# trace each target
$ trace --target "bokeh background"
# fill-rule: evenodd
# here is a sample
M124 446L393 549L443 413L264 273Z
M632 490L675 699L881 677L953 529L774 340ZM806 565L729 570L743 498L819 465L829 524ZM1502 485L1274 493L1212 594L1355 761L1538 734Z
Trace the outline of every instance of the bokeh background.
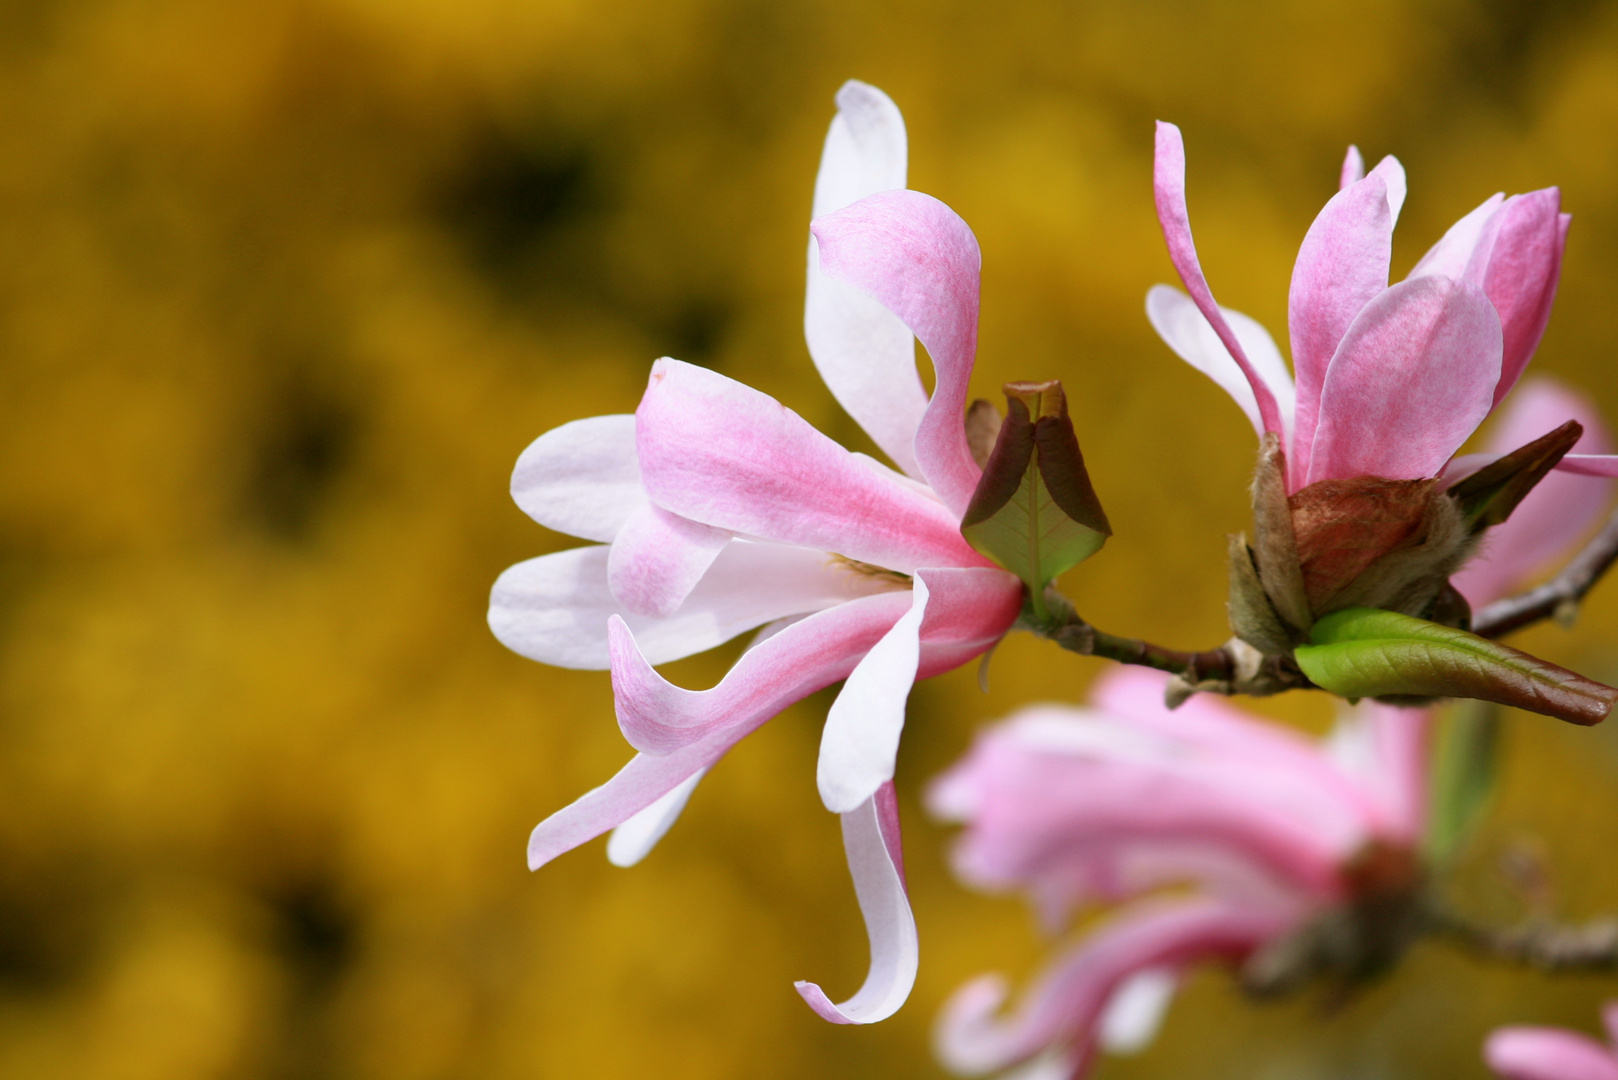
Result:
M967 670L923 684L914 696L899 780L924 967L902 1014L870 1030L825 1026L800 1003L790 981L811 976L842 997L863 977L866 949L833 818L818 805L812 765L827 694L790 710L729 756L658 850L632 871L610 868L596 842L531 876L523 865L527 830L625 761L605 674L549 670L502 650L483 624L488 585L507 564L572 543L526 520L505 493L510 467L528 440L569 418L633 409L651 359L667 353L758 385L853 447L868 445L813 375L800 334L803 258L812 180L836 87L856 76L889 90L910 122L912 185L945 199L973 225L985 251L979 395L1010 378L1062 378L1117 538L1065 583L1099 625L1196 648L1223 640L1223 534L1243 528L1251 433L1240 413L1154 339L1141 312L1146 287L1171 277L1150 203L1151 121L1175 119L1189 140L1191 208L1205 265L1221 300L1281 329L1291 260L1350 143L1403 158L1412 182L1394 256L1401 274L1452 220L1491 193L1560 184L1575 220L1558 308L1536 364L1618 411L1618 4L1581 0L1112 0L980 3L929 0L5 0L0 18L0 1076L75 1080L935 1077L927 1030L944 995L985 968L1027 975L1045 947L1018 901L967 894L947 877L947 832L924 819L918 796L983 722L1031 699L1076 699L1099 667L1023 637L1004 644L986 697ZM1501 1021L1558 1021L1589 1030L1618 980L1499 972L1426 944L1393 976L1346 1003L1247 1004L1220 971L1195 977L1152 1049L1102 1064L1103 1079L1478 1077L1481 1036ZM1565 915L1618 909L1618 735L1513 716L1500 795L1464 873L1470 910L1507 920L1523 910L1498 870L1502 854L1543 863ZM1542 627L1525 644L1598 677L1618 677L1618 581L1599 591L1574 632ZM1321 731L1328 704L1299 695L1264 704L1271 716ZM735 649L672 666L686 686L716 682Z

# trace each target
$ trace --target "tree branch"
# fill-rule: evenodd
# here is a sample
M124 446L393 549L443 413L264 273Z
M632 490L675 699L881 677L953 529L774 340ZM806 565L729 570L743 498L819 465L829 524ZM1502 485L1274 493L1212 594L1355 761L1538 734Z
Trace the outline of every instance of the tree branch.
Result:
M1607 917L1576 925L1535 922L1512 928L1491 928L1478 925L1449 912L1434 910L1428 912L1429 928L1439 936L1481 958L1516 964L1547 972L1606 971L1618 970L1618 918Z
M1496 638L1554 616L1564 622L1570 621L1583 598L1618 558L1618 510L1615 510L1599 533L1550 581L1522 594L1496 601L1474 615L1472 631L1482 637Z

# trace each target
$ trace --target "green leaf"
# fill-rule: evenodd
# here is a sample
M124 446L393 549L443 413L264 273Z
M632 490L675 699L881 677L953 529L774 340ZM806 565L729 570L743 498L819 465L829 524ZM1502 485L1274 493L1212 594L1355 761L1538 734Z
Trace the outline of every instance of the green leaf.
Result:
M1301 669L1316 685L1344 697L1460 697L1494 702L1586 725L1604 720L1618 699L1618 691L1509 647L1462 630L1394 612L1370 608L1352 608L1320 618L1311 631L1312 645L1296 647L1294 654Z
M1044 617L1044 588L1058 575L1087 558L1101 547L1112 531L1088 477L1059 382L1006 384L1008 411L977 488L963 518L961 532L974 548L1024 581L1037 614Z
M1500 724L1498 709L1490 703L1471 701L1457 704L1443 719L1434 765L1428 827L1425 840L1426 853L1433 862L1442 862L1458 853L1474 832L1492 794L1496 780Z

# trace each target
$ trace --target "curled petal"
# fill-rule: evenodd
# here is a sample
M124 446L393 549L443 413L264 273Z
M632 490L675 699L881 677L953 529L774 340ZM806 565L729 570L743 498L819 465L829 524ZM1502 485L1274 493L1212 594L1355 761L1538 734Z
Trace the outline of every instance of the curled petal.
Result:
M1387 179L1375 172L1335 194L1314 220L1303 241L1294 267L1289 294L1289 329L1297 386L1297 402L1290 465L1294 488L1300 487L1310 468L1310 452L1323 407L1321 397L1330 364L1350 326L1370 301L1387 289L1393 226Z
M617 617L609 622L615 706L621 729L632 746L646 753L668 754L732 729L752 730L797 700L848 676L856 665L912 606L908 592L893 592L852 601L821 612L783 629L744 654L716 687L698 692L674 686L655 672L642 655L626 625Z
M810 236L804 328L809 351L825 383L842 406L905 473L920 476L912 447L928 397L917 372L913 336L903 321L864 291L827 276L821 269L818 240ZM878 88L850 79L837 94L839 110L828 131L815 190L813 216L819 218L875 192L905 187L907 148L903 118L894 103Z
M707 770L701 768L680 784L612 830L607 847L608 860L615 866L626 867L633 866L643 859L670 829L682 812L695 788Z
M1022 587L1015 577L1000 570L943 568L917 572L910 607L854 669L830 710L823 731L817 775L823 802L833 813L852 810L892 777L908 697L915 680L958 666L988 650L1009 628L1021 610Z
M637 434L644 484L654 502L675 514L732 532L839 553L853 559L907 573L920 566L983 566L988 562L969 547L959 532L959 518L927 493L890 472L884 475L766 395L709 370L665 358L656 363L637 415Z
M860 656L909 608L908 595L888 594L853 601L791 624L743 655L717 688L700 692L682 690L663 681L645 662L619 620L613 620L614 686L620 726L632 737L659 746L660 753L641 752L607 782L541 822L530 836L528 855L531 870L624 823L720 759L731 747L793 702L847 676Z
M907 1000L917 973L919 951L915 921L909 903L904 874L897 807L893 786L889 781L855 809L841 815L845 850L870 943L871 959L867 978L853 997L835 1005L816 983L800 980L795 987L814 1011L829 1022L844 1024L869 1024L890 1017Z
M1148 318L1155 330L1177 355L1213 380L1237 402L1261 437L1265 426L1250 382L1213 327L1191 298L1171 286L1157 285L1148 290L1146 307ZM1295 393L1288 367L1267 330L1255 320L1235 310L1221 307L1221 314L1240 343L1255 371L1274 396L1284 423L1290 424L1295 406Z
M611 545L608 563L608 585L614 597L628 610L638 614L661 618L674 614L732 538L728 532L685 519L648 503L630 516Z
M907 699L916 679L920 654L920 631L929 596L925 575L918 574L914 585L912 606L853 669L827 714L819 753L817 779L821 797L828 810L838 813L851 812L892 779Z
M557 531L591 540L610 542L635 510L646 504L636 453L634 416L608 415L572 421L541 435L520 454L511 479L513 501L538 523Z
M980 473L967 443L964 424L966 395L975 357L981 259L977 241L964 221L942 202L917 191L881 191L811 223L811 231L820 244L821 267L827 275L868 293L906 324L926 348L936 370L936 387L914 437L915 459L922 475L958 518L970 500Z
M979 1075L1026 1060L1051 1046L1068 1046L1082 1052L1094 1044L1099 1016L1120 985L1141 970L1178 969L1198 960L1239 957L1290 926L1296 917L1290 913L1200 900L1143 904L1111 919L1052 964L1011 1016L1001 1020L994 1015L1006 999L1006 984L997 978L983 978L964 985L946 1005L935 1030L935 1047L948 1068L966 1075Z
M1215 302L1200 265L1190 229L1185 196L1185 162L1183 140L1176 125L1158 121L1154 165L1154 182L1156 209L1171 259L1187 291L1246 378L1254 395L1264 430L1283 434L1287 427L1274 394L1247 355L1243 345Z
M1306 483L1369 475L1398 480L1434 476L1490 411L1499 370L1501 343L1499 317L1480 289L1442 277L1424 277L1388 288L1368 304L1345 333L1321 388L1319 422L1315 432ZM1305 437L1301 423L1304 395L1300 384L1300 438Z
M569 668L602 669L609 667L608 618L616 614L623 619L651 664L660 664L712 648L751 628L783 618L818 611L848 600L896 589L894 582L860 572L820 550L731 540L675 614L661 620L629 612L612 595L608 586L609 547L602 545L574 549L525 561L505 570L492 588L488 620L496 638L515 652L541 662Z
M1484 1056L1489 1068L1507 1080L1618 1080L1618 1061L1610 1049L1588 1037L1568 1030L1546 1027L1513 1026L1499 1029L1492 1033L1485 1044Z

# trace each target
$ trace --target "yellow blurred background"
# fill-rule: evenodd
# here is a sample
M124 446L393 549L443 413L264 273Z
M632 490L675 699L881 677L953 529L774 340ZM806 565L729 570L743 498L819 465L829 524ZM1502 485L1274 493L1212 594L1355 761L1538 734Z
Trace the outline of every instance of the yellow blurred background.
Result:
M1524 0L960 2L956 0L6 0L0 13L0 1077L80 1080L935 1077L927 1031L945 994L986 968L1027 975L1045 947L1018 901L967 894L947 877L947 832L924 819L918 794L985 722L1030 699L1076 699L1099 666L1022 637L1001 648L987 697L964 670L917 689L898 780L924 961L914 998L898 1017L868 1030L822 1024L790 988L806 976L845 997L864 975L865 945L833 818L818 805L812 766L826 694L787 712L726 759L658 850L632 871L610 868L596 842L531 876L523 865L527 830L626 761L605 674L549 670L504 651L483 625L488 586L507 564L572 544L525 519L505 493L510 467L530 439L571 417L632 410L651 359L670 353L762 387L850 446L868 446L817 380L801 339L803 257L812 181L835 90L849 76L883 86L906 112L913 184L962 212L985 251L979 395L1010 379L1063 378L1116 539L1064 584L1099 626L1199 649L1223 640L1223 534L1243 528L1252 434L1238 410L1155 340L1142 314L1146 287L1172 278L1151 208L1151 121L1175 119L1187 133L1191 214L1216 295L1281 332L1292 257L1349 144L1403 158L1412 184L1394 255L1399 276L1450 222L1491 193L1560 184L1575 219L1557 312L1536 363L1618 412L1618 2ZM1344 1006L1247 1004L1219 972L1197 976L1146 1053L1102 1063L1100 1078L1482 1077L1481 1036L1502 1021L1564 1022L1590 1031L1618 979L1497 972L1424 944L1395 975ZM1618 734L1513 716L1502 794L1467 869L1469 909L1505 920L1520 913L1495 868L1503 850L1541 852L1567 915L1618 909ZM1534 630L1526 646L1609 681L1618 676L1618 581L1598 592L1576 631ZM1264 704L1269 714L1320 731L1328 703L1299 695ZM712 685L735 649L672 666L685 686Z

